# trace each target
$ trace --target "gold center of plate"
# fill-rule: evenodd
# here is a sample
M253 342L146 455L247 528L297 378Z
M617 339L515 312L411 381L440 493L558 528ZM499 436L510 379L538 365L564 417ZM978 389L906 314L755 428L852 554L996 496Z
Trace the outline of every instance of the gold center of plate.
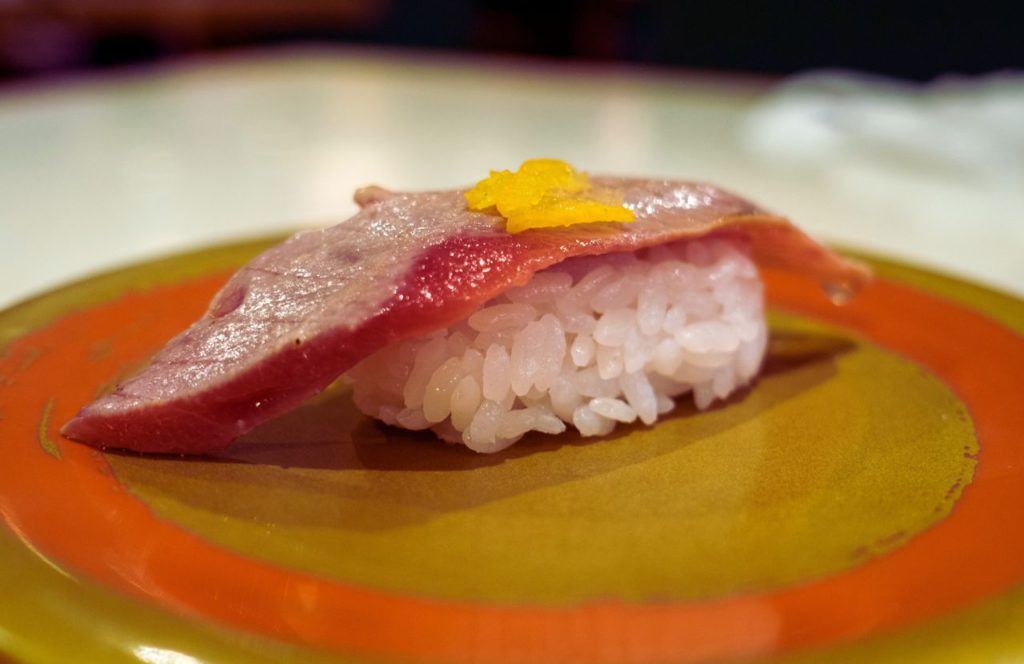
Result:
M628 426L601 440L535 435L496 455L481 455L431 438L384 428L358 414L343 391L334 391L250 434L217 459L186 460L107 454L119 481L160 516L212 542L247 556L354 584L431 597L489 601L562 604L597 598L691 600L773 589L835 574L891 550L946 516L972 477L978 446L967 410L948 388L920 366L837 329L793 316L775 313L770 319L773 337L762 377L753 388L702 414L685 404L653 427Z

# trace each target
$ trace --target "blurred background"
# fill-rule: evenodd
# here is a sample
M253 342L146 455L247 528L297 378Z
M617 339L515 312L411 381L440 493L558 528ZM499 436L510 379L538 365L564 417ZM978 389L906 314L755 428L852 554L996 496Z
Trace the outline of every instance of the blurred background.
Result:
M352 190L372 182L398 189L445 188L472 183L493 168L512 168L531 156L561 157L589 171L711 180L785 214L817 236L844 246L907 260L1024 295L1024 10L1013 2L704 2L633 0L514 2L506 0L289 0L0 0L0 306L101 269L203 245L328 223L353 213Z
M949 72L980 73L1024 64L1021 29L1024 12L1017 2L814 2L696 2L664 0L554 0L537 4L507 0L290 0L286 3L269 0L0 0L0 74L8 79L158 60L192 53L296 42L366 44L649 64L712 70L784 74L819 67L841 67L924 81Z

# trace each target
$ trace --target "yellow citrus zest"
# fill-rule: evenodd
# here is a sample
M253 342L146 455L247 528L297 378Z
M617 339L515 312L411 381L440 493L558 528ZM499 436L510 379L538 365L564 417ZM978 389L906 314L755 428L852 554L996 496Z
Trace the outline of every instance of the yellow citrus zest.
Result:
M555 159L532 159L523 163L517 171L491 171L489 177L479 182L465 196L470 209L481 211L493 208L505 219L507 232L516 233L535 228L543 228L597 222L631 222L636 220L633 211L623 206L621 194L612 190L592 188L586 174L577 171L566 162Z

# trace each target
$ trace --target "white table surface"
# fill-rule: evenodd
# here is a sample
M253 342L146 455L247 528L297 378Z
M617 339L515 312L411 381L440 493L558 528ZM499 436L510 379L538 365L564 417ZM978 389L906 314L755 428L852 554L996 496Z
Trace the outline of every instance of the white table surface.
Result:
M1024 183L998 176L1020 172L1024 159L1019 143L989 142L1007 166L963 174L962 162L914 153L904 145L896 152L875 133L822 141L813 124L800 120L808 105L793 107L794 91L757 80L677 73L346 50L294 49L199 60L59 83L0 87L0 307L97 271L206 244L330 222L352 214L351 191L371 182L399 189L445 188L474 182L493 168L509 168L532 156L556 156L590 171L710 180L785 214L822 239L907 260L1024 295ZM909 95L903 107L922 105L919 96ZM981 142L979 163L992 165ZM897 121L890 135L907 136Z

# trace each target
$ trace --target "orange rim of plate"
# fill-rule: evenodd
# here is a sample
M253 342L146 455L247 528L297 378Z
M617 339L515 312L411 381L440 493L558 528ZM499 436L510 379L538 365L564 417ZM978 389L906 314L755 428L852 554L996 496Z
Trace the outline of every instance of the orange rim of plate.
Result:
M1019 443L1024 413L1018 402L1024 386L1024 340L1016 332L969 308L890 279L879 279L846 307L831 306L815 285L792 275L765 270L769 305L839 325L921 364L950 386L971 412L982 449L975 477L950 516L892 553L826 579L780 590L691 603L595 601L569 607L509 606L425 598L348 585L264 563L215 546L157 517L116 482L102 453L60 438L58 428L110 378L110 362L135 363L196 317L228 275L222 272L127 294L60 318L12 342L0 362L5 374L18 370L18 390L9 390L0 429L7 443L0 508L8 526L23 540L60 565L103 584L177 612L287 641L341 652L374 656L456 661L581 661L608 662L689 661L773 654L842 643L903 628L960 608L1024 581L1024 531L1009 526L1024 517L1024 482L1012 470L1024 459ZM90 362L97 340L119 338L116 357ZM124 324L139 312L159 310L160 320L136 330Z

